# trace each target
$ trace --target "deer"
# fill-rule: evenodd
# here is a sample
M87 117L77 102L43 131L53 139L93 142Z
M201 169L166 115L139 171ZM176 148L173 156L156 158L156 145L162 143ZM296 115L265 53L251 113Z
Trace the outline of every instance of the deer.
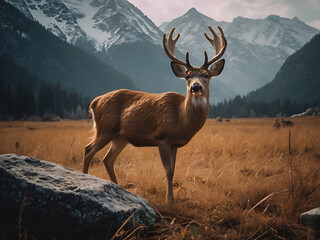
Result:
M289 120L285 120L281 117L280 119L282 123L283 128L284 127L287 126L291 126L290 127L294 125L294 123L293 122Z
M206 121L209 110L209 83L211 78L220 74L224 67L225 63L224 59L219 60L226 50L227 42L222 28L218 26L220 33L220 37L209 25L208 27L214 38L205 33L204 34L215 50L215 54L212 59L208 60L208 56L206 51L204 51L205 59L202 67L195 67L190 64L188 51L186 54L186 60L182 61L175 56L175 46L180 36L180 34L173 38L175 27L172 28L167 38L165 32L163 35L163 47L166 54L171 60L171 68L176 77L181 78L186 80L186 96L175 92L167 92L159 94L123 89L113 91L97 97L93 100L89 106L89 116L92 115L94 135L92 141L85 148L83 167L83 173L88 174L90 162L95 154L105 146L111 142L109 149L104 157L103 162L112 182L118 183L114 170L114 163L117 157L128 143L138 147L158 147L161 159L166 175L167 182L166 203L170 206L174 206L175 202L173 192L173 180L175 168L177 149L186 145L192 138L203 126Z
M273 127L277 128L277 129L281 126L279 122L278 118L275 118L275 120L273 124Z

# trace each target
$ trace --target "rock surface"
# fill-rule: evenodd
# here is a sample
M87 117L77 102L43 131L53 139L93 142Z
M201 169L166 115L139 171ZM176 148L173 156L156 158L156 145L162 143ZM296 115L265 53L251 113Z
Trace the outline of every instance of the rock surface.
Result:
M308 108L306 111L301 113L292 115L291 117L298 117L313 116L320 116L320 112L318 108Z
M301 223L306 226L312 227L318 230L320 230L320 207L318 207L306 212L301 214L300 219Z
M37 239L104 239L112 237L114 233L130 216L134 212L134 220L138 223L152 225L155 220L156 212L143 198L128 192L120 186L111 182L67 168L57 164L33 158L11 154L0 155L0 228L2 233L7 239L16 238L22 231L28 230L28 239L33 235ZM133 220L128 223L132 224Z

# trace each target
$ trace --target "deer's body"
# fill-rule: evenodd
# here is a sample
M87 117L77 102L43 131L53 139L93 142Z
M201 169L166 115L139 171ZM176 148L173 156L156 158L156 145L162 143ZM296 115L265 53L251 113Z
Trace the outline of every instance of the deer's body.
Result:
M85 152L83 172L88 173L89 165L92 158L97 152L110 142L112 143L103 161L108 173L112 181L118 183L113 167L115 159L128 143L138 147L147 146L157 146L159 150L160 155L166 174L168 184L167 193L167 200L170 205L174 203L172 183L175 167L177 148L181 147L187 144L196 133L201 129L205 122L209 111L209 81L211 77L219 75L223 69L224 65L224 60L217 61L223 54L226 47L226 41L222 29L220 28L221 34L220 38L209 26L210 30L215 37L212 39L205 35L215 48L216 54L214 58L209 61L205 51L205 63L199 68L194 67L189 63L188 52L186 55L186 63L176 58L174 54L174 48L179 35L175 39L171 39L174 29L171 30L168 41L164 33L163 42L164 48L168 56L172 59L171 66L173 71L177 77L186 79L187 87L187 91L186 96L172 92L158 94L135 91L123 89L111 92L101 96L96 97L92 102L89 107L94 123L95 136L91 142L85 148Z
M94 99L89 108L93 111L97 137L102 133L113 138L120 137L129 143L137 147L148 146L158 146L159 142L164 142L173 147L181 147L188 143L195 133L199 131L205 122L208 114L208 104L200 103L195 103L195 101L204 101L202 100L195 100L189 99L182 95L177 93L171 92L160 94L156 94L122 89L105 94ZM99 111L99 115L94 113Z

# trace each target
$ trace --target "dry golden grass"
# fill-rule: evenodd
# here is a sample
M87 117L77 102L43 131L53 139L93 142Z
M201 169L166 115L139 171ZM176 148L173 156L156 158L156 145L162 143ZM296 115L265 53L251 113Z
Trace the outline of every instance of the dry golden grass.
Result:
M167 210L164 202L166 187L165 173L161 163L157 148L138 148L128 145L115 162L115 170L120 184L130 191L138 194L145 198L160 211L163 217L158 220L156 227L143 235L152 239L164 238L175 239L193 238L198 239L282 239L286 238L297 239L305 239L310 236L305 228L299 224L299 217L302 212L320 206L320 118L295 118L291 133L293 197L289 200L289 171L288 136L289 128L273 129L273 119L232 119L230 123L208 120L202 130L192 139L188 145L178 150L174 184L174 191L177 202L176 210ZM59 122L0 122L0 154L13 153L30 156L54 162L81 171L84 146L89 142L91 121L63 121ZM102 162L103 157L108 149L104 148L94 158L88 173L108 180L107 173Z

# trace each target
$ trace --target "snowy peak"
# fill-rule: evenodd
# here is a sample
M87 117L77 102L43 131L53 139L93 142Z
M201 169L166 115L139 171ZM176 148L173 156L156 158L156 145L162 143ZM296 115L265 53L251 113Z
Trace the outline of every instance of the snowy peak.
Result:
M106 50L112 46L127 42L125 43L144 41L149 41L158 44L161 42L161 31L138 9L126 0L58 0L54 1L50 0L6 0L20 10L27 16L37 21L53 33L71 44L86 48L82 45L89 45L98 51L104 49Z
M248 43L264 46L278 47L285 51L289 55L301 47L313 36L318 32L318 30L307 25L301 21L297 18L290 19L281 17L276 15L271 15L264 19L250 19L242 17L238 17L234 19L227 29L226 33L231 36L240 40L244 41Z
M207 16L206 16L198 11L199 10L195 10L197 9L193 7L192 9L191 7L190 11L189 9L187 13L183 15L183 17L188 18L207 18Z
M189 9L187 13L185 13L190 15L191 14L201 14L199 11L198 12L194 6L193 8Z
M20 10L25 15L29 18L35 20L45 27L46 29L50 31L55 35L71 44L80 46L81 47L88 48L88 45L95 45L93 39L89 38L85 32L78 25L76 16L71 12L63 2L59 0L55 1L47 0L6 0Z
M282 64L286 57L290 55L305 44L312 36L313 36L320 31L305 24L297 18L289 19L274 15L270 15L264 19L252 19L241 17L235 17L231 23L225 22L219 22L200 13L195 8L191 8L188 12L180 17L175 19L171 22L162 24L160 27L164 32L168 32L175 25L177 33L181 33L181 40L179 40L178 45L185 51L190 49L191 53L198 58L200 58L200 54L210 46L203 36L203 32L208 32L207 26L210 25L215 29L218 25L222 27L228 39L232 42L242 42L242 44L252 44L260 48L264 46L267 47L271 47L280 49L287 55L278 62ZM194 51L196 47L198 51Z
M189 10L183 15L182 16L175 19L170 22L164 23L160 25L160 29L162 29L162 30L171 28L174 26L179 26L184 24L186 26L190 26L195 25L204 24L203 28L207 28L207 26L205 24L209 23L214 24L218 23L218 22L211 18L201 13L194 8L192 8Z
M191 60L195 65L200 64L199 59L203 60L204 56L203 54L204 50L209 50L208 54L213 53L212 45L207 41L204 36L204 31L211 34L208 28L209 25L213 27L216 31L219 24L224 29L226 23L220 23L211 18L210 18L199 12L195 8L191 8L189 11L182 16L173 20L173 21L160 25L160 29L164 32L169 32L174 26L176 29L176 34L180 33L181 35L177 44L177 49L183 52L189 51Z
M105 1L99 0L88 1L72 0L62 0L69 9L78 16L77 21L80 27L92 38L96 40L102 46L107 49L114 44L118 45L124 42L135 42L145 40L152 41L158 43L160 40L161 33L158 29L141 11L125 0L109 0Z

